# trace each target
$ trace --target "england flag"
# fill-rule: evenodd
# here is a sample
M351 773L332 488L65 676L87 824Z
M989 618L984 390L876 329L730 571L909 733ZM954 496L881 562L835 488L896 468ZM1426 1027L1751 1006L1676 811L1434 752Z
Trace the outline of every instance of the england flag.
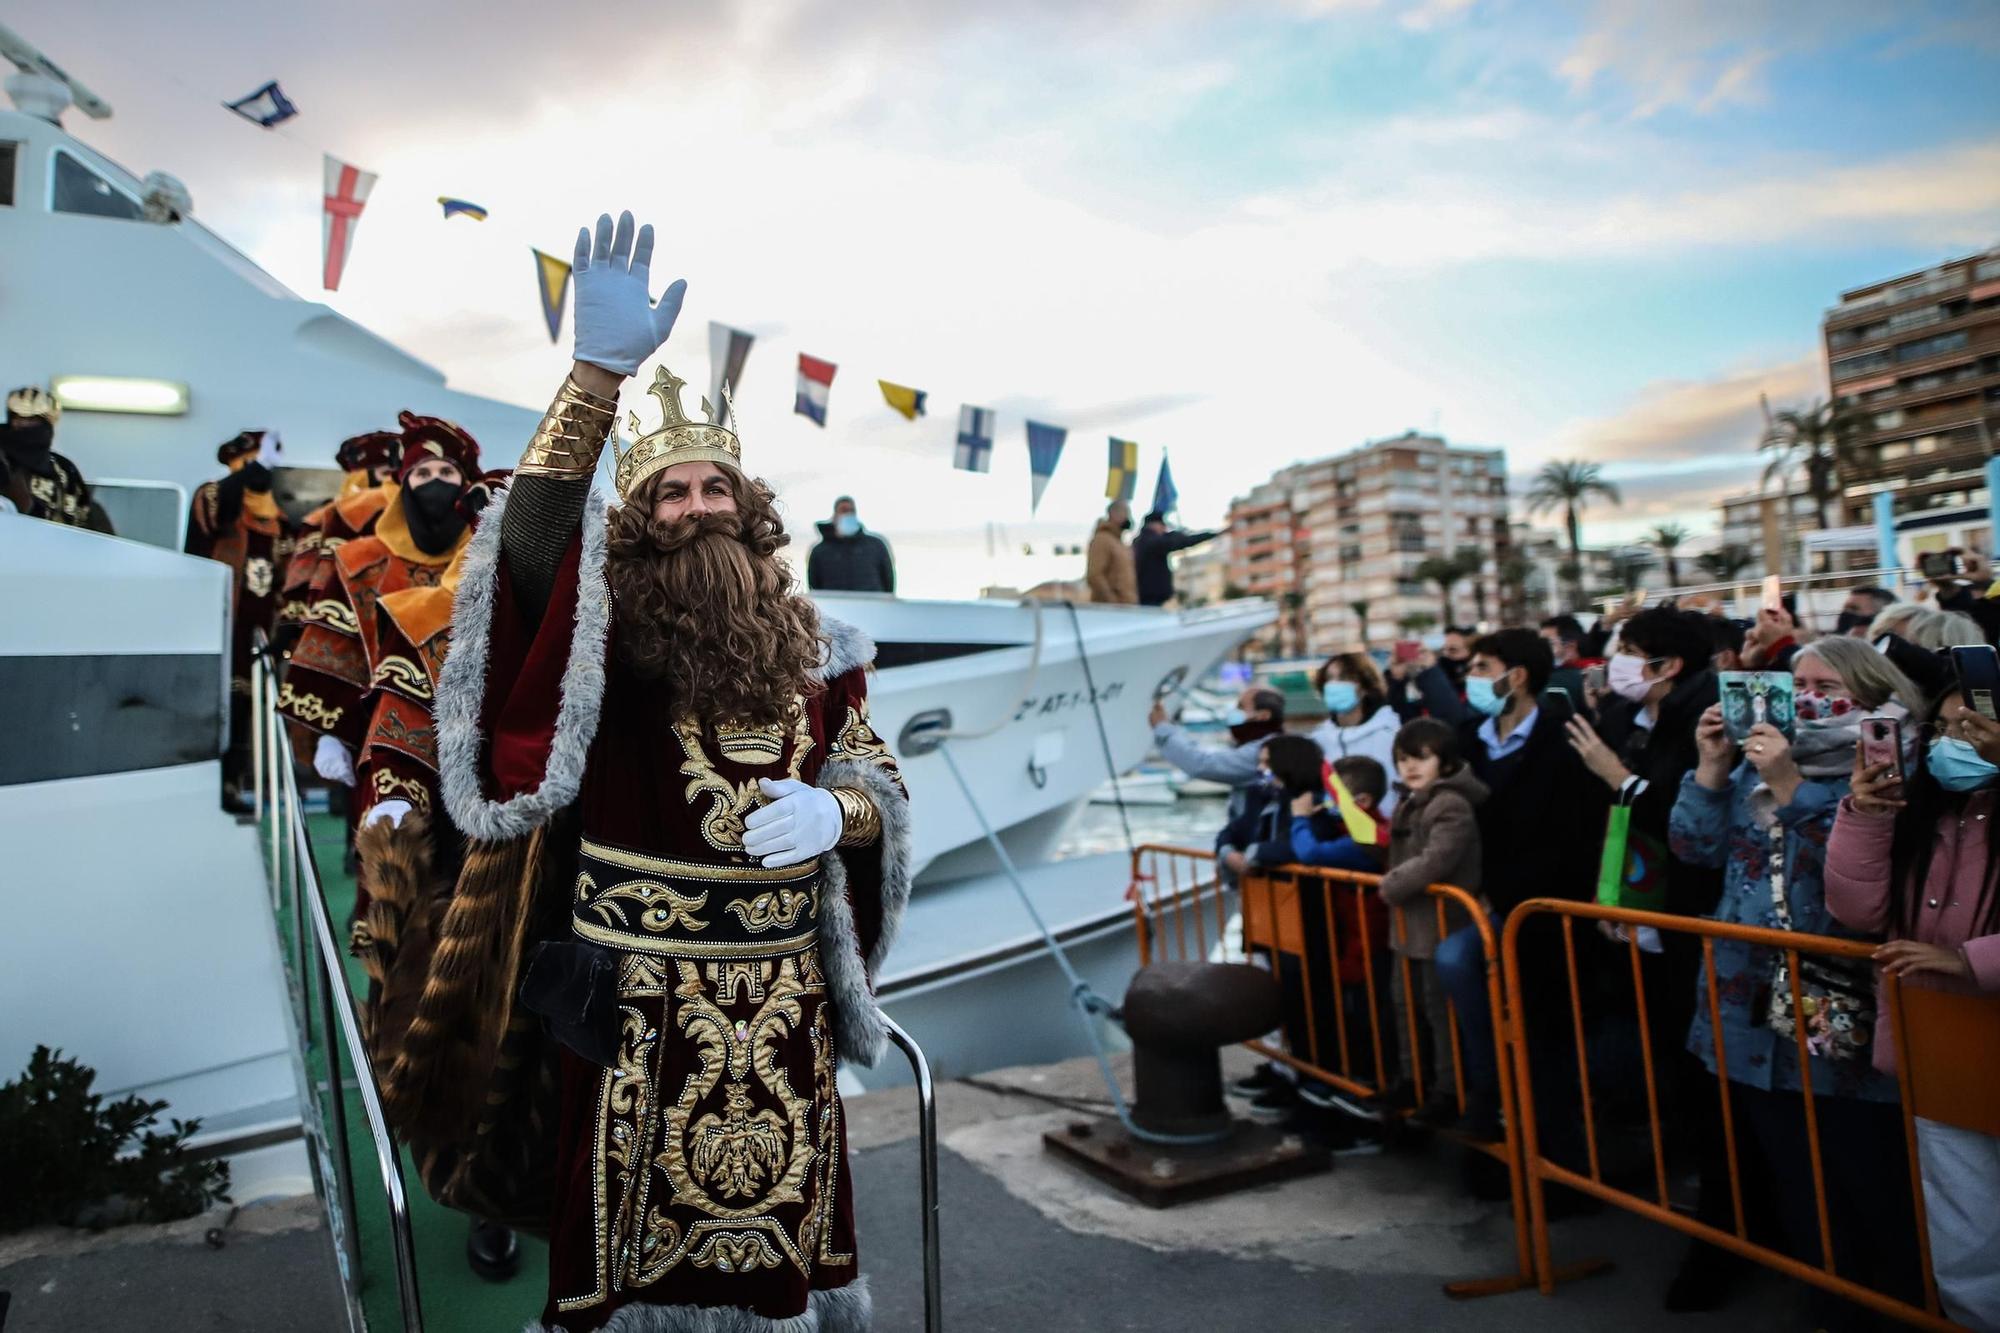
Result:
M808 417L824 428L830 387L837 369L835 364L801 353L799 357L798 382L795 412Z

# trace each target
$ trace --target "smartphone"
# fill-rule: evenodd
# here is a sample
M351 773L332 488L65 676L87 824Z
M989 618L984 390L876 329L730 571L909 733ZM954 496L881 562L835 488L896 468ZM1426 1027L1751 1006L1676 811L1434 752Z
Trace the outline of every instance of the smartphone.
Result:
M1608 689L1608 672L1606 666L1599 665L1586 668L1582 675L1583 686L1587 694L1604 694Z
M1891 765L1889 775L1896 783L1901 783L1905 777L1902 765L1901 728L1899 718L1870 716L1861 719L1859 749L1862 767L1870 767L1885 763Z
M1939 579L1960 576L1966 572L1966 563L1963 553L1955 548L1949 550L1926 553L1919 557L1919 571L1928 579Z
M1788 672L1718 672L1718 687L1726 730L1731 739L1741 744L1755 725L1767 722L1789 738L1793 733L1794 715L1793 680Z
M1555 724L1564 726L1576 716L1575 704L1567 690L1559 686L1551 686L1544 689L1541 695L1540 706L1542 713Z
M1781 609L1783 604L1781 576L1772 573L1762 579L1760 604L1763 609Z
M1958 678L1963 700L1966 706L1990 720L2000 721L2000 663L1993 646L1979 645L1952 647L1949 652Z
M1419 656L1421 645L1417 640L1397 640L1393 646L1393 657L1396 662L1409 663L1415 662Z

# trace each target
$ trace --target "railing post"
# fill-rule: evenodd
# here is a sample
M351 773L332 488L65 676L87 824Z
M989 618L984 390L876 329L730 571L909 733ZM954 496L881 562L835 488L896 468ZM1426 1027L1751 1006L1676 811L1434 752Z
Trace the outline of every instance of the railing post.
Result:
M264 699L265 665L260 643L253 646L249 680L250 703L249 718L251 733L253 791L252 795L253 819L261 821L266 809L264 782L266 772L265 753ZM232 746L236 739L232 734L231 739Z
M935 1089L928 1063L920 1047L899 1024L883 1015L889 1036L909 1060L918 1089L919 1115L920 1178L926 1333L942 1333L941 1252L938 1183L938 1163Z

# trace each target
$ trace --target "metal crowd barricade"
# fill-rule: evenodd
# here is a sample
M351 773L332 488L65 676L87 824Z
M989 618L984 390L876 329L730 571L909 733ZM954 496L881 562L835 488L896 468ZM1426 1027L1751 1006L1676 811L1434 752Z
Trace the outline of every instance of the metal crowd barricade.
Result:
M1223 880L1212 852L1148 844L1134 850L1131 892L1142 966L1164 959L1249 960L1254 950L1266 953L1275 975L1281 955L1296 956L1304 1031L1287 1034L1289 1050L1260 1039L1243 1043L1247 1048L1354 1096L1377 1099L1387 1092L1388 997L1379 981L1390 976L1391 960L1381 956L1370 920L1392 920L1401 939L1407 909L1381 904L1375 893L1380 875L1296 865L1248 870L1235 890ZM1435 911L1441 939L1453 927L1448 905L1479 931L1493 1032L1503 1136L1495 1143L1457 1135L1467 1147L1491 1157L1507 1169L1517 1268L1509 1275L1446 1283L1447 1295L1468 1297L1522 1290L1537 1280L1528 1224L1512 1072L1506 1059L1508 1007L1503 989L1498 946L1488 913L1468 894L1452 885L1431 885L1428 910ZM1326 956L1335 972L1329 984L1337 1068L1301 1056L1329 1050L1318 1034L1329 1017L1318 1012L1312 963L1298 907L1299 894L1316 889L1326 892ZM1340 894L1350 894L1362 965L1367 1051L1355 1051L1339 963L1341 955ZM1464 1063L1457 1007L1450 1007L1447 1033L1433 1036L1449 1042L1458 1110L1466 1110ZM1419 1107L1424 1102L1426 1072L1420 1057L1409 1072ZM1399 953L1393 955L1407 994L1411 993L1411 961ZM1419 1051L1415 1003L1407 1006L1412 1051ZM1241 913L1232 919L1229 899L1237 898Z
M1947 1331L1960 1327L1942 1317L1931 1262L1913 1116L1920 1114L1992 1133L2000 1130L1990 1073L1965 1069L1971 1052L2000 1050L2000 1001L1907 987L1894 977L1883 976L1883 1006L1896 1044L1903 1124L1926 1302L1921 1308L1838 1275L1805 1023L1795 1025L1802 1087L1799 1097L1815 1196L1821 1263L1810 1264L1751 1240L1745 1216L1737 1126L1731 1104L1713 942L1736 940L1777 950L1788 960L1794 1013L1806 1013L1800 989L1801 958L1868 959L1875 944L1562 900L1533 899L1520 904L1505 921L1502 952L1507 992L1517 1000L1511 1032L1535 1261L1541 1291L1551 1293L1560 1275L1551 1266L1545 1191L1550 1183L1566 1186L1917 1327ZM1699 937L1703 956L1700 991L1715 1038L1720 1120L1729 1173L1733 1228L1726 1231L1675 1211L1669 1202L1656 1059L1647 1025L1636 927ZM1607 1182L1601 1165L1577 963L1575 921L1624 925L1635 993L1654 1172L1652 1200ZM1537 1121L1518 952L1522 927L1537 916L1555 916L1561 925L1587 1152L1587 1174L1544 1156ZM1932 1029L1913 1042L1909 1010L1924 1011Z
M350 1327L357 1333L367 1327L361 1303L363 1267L356 1225L354 1171L347 1130L341 1047L345 1048L361 1100L388 1205L402 1327L410 1333L422 1333L423 1315L408 1196L400 1152L387 1122L315 862L277 702L277 675L268 643L260 634L251 672L253 808L259 821L269 819L268 863L273 910L292 971L293 998L303 1057L321 1048L327 1063L328 1094L323 1115L308 1072L307 1128L317 1189L322 1198L341 1273ZM884 1015L888 1037L910 1063L918 1099L925 1333L943 1331L938 1151L935 1085L922 1047L898 1024Z

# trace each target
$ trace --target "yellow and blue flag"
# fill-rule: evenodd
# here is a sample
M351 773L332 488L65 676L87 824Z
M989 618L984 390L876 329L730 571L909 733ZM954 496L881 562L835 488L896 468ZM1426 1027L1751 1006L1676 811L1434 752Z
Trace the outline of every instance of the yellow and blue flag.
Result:
M1351 793L1331 763L1323 763L1323 776L1325 788L1348 834L1356 844L1367 846L1379 846L1382 841L1381 824L1373 815L1357 806Z
M878 379L878 383L886 403L907 420L913 420L926 414L926 392Z
M572 272L572 264L537 250L532 251L535 259L539 294L543 312L552 342L559 341L565 299Z
M477 221L485 221L489 213L485 207L465 200L440 195L436 200L443 210L443 217L447 220L455 216L465 216Z
M1136 442L1114 438L1109 439L1109 457L1108 472L1105 495L1108 500L1130 502L1135 498L1138 461L1138 446Z

